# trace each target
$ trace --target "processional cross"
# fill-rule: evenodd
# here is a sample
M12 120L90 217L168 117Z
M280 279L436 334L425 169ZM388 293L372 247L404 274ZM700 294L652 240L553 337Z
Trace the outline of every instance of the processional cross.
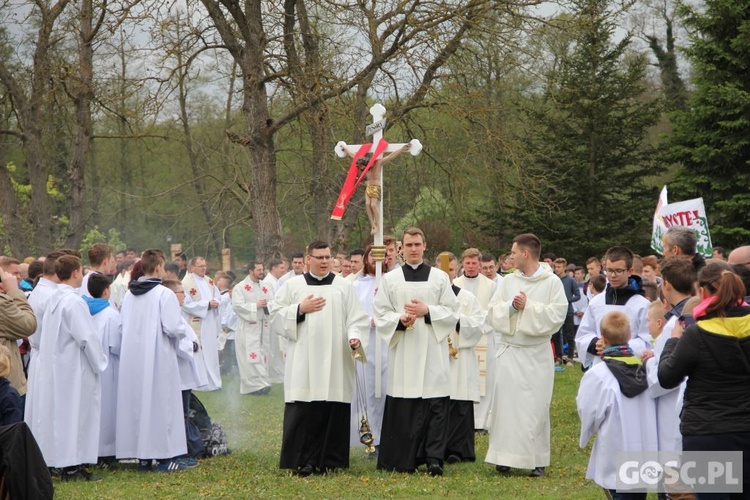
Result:
M342 158L348 155L354 157L347 178L334 208L331 219L340 220L350 199L365 176L369 179L366 194L367 209L374 238L374 245L372 251L373 258L376 262L376 287L379 287L382 274L382 263L385 258L385 248L383 244L383 174L382 165L386 162L392 160L401 153L407 151L416 157L422 150L422 145L419 140L413 139L408 143L401 143L389 144L383 140L383 132L386 122L385 117L386 108L379 103L372 106L369 111L373 118L373 123L366 128L367 135L373 134L373 142L368 144L348 145L342 141L338 142L334 150L337 155ZM372 152L372 157L367 161L364 156ZM388 156L382 157L385 152Z
M368 144L348 145L342 141L338 142L334 150L337 155L342 158L348 155L353 157L345 183L337 200L331 218L337 220L342 218L347 205L363 179L367 178L366 198L368 217L370 221L374 243L371 253L375 261L376 276L375 287L379 289L383 271L382 264L385 259L386 249L383 243L383 164L393 159L406 150L416 157L421 151L423 146L416 138L407 143L388 144L383 138L382 132L385 127L385 107L378 103L372 106L369 110L374 122L366 128L366 136L373 135L373 142ZM376 449L372 447L373 437L367 419L364 372L360 374L355 370L355 379L358 395L358 405L363 406L360 430L360 441L367 446L368 454ZM375 356L376 372L374 392L376 397L381 397L382 388L381 373L381 343L377 341ZM368 153L373 153L369 160L365 159ZM389 155L383 157L384 152Z

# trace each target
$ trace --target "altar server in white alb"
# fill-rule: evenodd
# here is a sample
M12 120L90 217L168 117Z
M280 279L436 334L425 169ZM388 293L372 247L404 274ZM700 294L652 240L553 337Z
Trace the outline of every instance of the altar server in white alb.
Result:
M374 302L374 316L378 335L389 345L388 362L388 386L377 469L412 473L420 464L426 464L430 475L442 475L448 428L449 400L451 385L447 338L454 330L459 318L460 305L451 286L448 275L440 269L430 267L422 259L427 246L424 234L420 228L412 227L405 230L402 237L405 265L384 275Z
M369 329L369 318L358 301L351 283L331 272L331 251L327 243L315 240L308 247L309 272L289 279L277 292L271 310L271 321L275 332L287 339L287 353L284 385L285 403L280 469L294 469L301 477L316 473L323 474L335 468L347 468L349 464L350 407L355 381L355 362L364 362Z
M160 283L165 261L164 252L158 249L149 249L142 253L141 264L144 275L131 283L123 301L121 313L123 330L120 363L117 412L116 455L118 459L138 458L140 471L150 470L153 458L159 461L158 468L161 473L188 468L173 458L185 455L187 450L177 349L180 340L186 336L185 326L178 301L174 293Z
M484 333L475 347L475 355L478 361L480 372L479 384L480 398L474 409L475 429L480 430L488 430L494 383L494 368L495 356L494 333L490 326L486 323ZM456 278L453 282L456 286L473 294L479 302L485 315L490 301L498 284L480 272L483 263L481 262L482 254L477 248L469 248L463 252L462 257L463 275Z
M119 357L122 334L122 328L119 311L109 303L111 282L108 277L100 273L94 273L87 282L87 290L83 296L95 323L101 342L103 351L108 360L107 368L100 374L101 388L101 421L99 447L99 458L103 465L114 462L116 451L115 443L116 439L116 414L119 367Z
M646 493L631 493L627 496L618 497L615 493L621 461L618 451L651 452L657 450L657 429L655 404L647 392L648 384L645 369L628 344L631 339L629 319L623 312L613 311L604 315L600 325L601 340L603 344L603 362L595 365L585 373L581 381L576 401L581 427L579 446L584 449L592 436L596 435L589 462L586 477L608 491L608 498L646 499ZM619 489L617 493L629 493Z
M651 337L648 331L648 309L651 303L645 296L640 276L632 274L634 255L630 249L622 246L608 248L606 255L606 273L609 281L604 292L591 299L582 319L575 339L577 352L585 369L600 361L601 342L599 342L599 326L604 315L611 311L620 311L627 315L630 320L632 338L629 344L638 356L651 347Z
M458 287L454 284L452 287L461 306L459 321L450 336L449 348L451 381L448 433L445 455L445 460L448 464L463 461L475 461L475 416L474 412L475 406L480 400L479 368L474 348L480 340L484 332L486 314L476 296L467 290ZM447 272L452 282L455 283L458 265L456 256L449 252L443 252L437 256L437 263L443 267L443 260L447 260Z
M199 339L200 348L195 354L196 363L204 365L208 378L208 383L197 390L206 391L220 390L222 384L218 348L218 339L221 328L221 321L219 308L221 297L220 292L211 278L206 276L207 267L205 259L201 257L194 257L190 262L190 272L186 274L182 283L186 296L182 308L190 317L190 324Z
M76 291L82 280L82 263L78 257L66 255L58 258L55 264L55 272L61 282L58 286L55 294L48 302L41 337L34 390L39 397L31 430L49 467L62 468L61 480L91 480L91 475L82 464L97 463L100 425L101 393L99 374L107 367L107 360L93 320L86 304Z
M55 272L55 263L57 259L65 254L60 251L55 251L46 255L43 265L43 273L34 289L29 296L28 302L32 309L36 318L37 327L34 333L28 337L31 349L29 355L30 359L28 367L27 382L28 389L24 411L24 420L30 428L35 425L39 426L42 420L34 417L36 407L40 401L38 393L34 390L38 363L35 359L39 356L39 348L44 317L48 308L49 299L56 295L59 281Z
M240 378L240 394L263 395L268 394L271 389L271 382L268 371L272 331L270 330L268 305L273 296L268 287L261 282L264 272L263 262L255 261L248 266L248 275L233 288L231 302L232 307L238 319L236 332L235 349Z
M360 400L360 395L355 391L352 403L352 416L350 440L353 447L363 447L360 430L362 425L362 416L366 417L373 439L372 445L377 451L368 457L375 460L378 453L382 431L382 422L385 404L387 384L388 347L376 333L373 315L373 303L375 295L376 264L372 255L372 244L359 256L364 262L362 269L358 269L354 280L350 280L351 275L347 278L353 285L360 303L370 319L370 327L369 340L367 344L367 360L364 369L364 387L360 384L363 394L364 401ZM362 373L358 366L358 374Z
M506 473L512 468L532 469L531 476L537 477L545 475L545 467L550 464L550 420L549 413L554 381L554 363L550 343L551 336L559 330L567 315L568 303L561 281L547 264L539 261L541 241L534 234L521 234L514 238L511 251L516 270L504 278L489 305L488 320L494 329L496 350L495 377L489 447L485 461L496 465L497 472Z

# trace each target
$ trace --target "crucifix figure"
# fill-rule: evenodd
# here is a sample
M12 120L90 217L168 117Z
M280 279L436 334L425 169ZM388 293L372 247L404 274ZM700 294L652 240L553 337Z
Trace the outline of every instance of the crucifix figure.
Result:
M383 141L382 131L385 126L384 116L386 109L380 104L376 104L370 108L370 113L373 117L373 127L374 131L372 144L356 145L348 145L342 141L336 145L335 152L340 157L351 156L354 160L352 166L356 165L360 179L354 185L349 195L350 197L361 179L363 171L367 179L366 190L366 204L367 214L370 221L371 233L375 238L375 245L382 245L383 237L382 198L383 175L382 168L384 164L394 159L403 152L408 151L414 156L418 155L422 149L422 145L418 140L414 139L408 143L388 144ZM347 189L346 184L341 194ZM341 218L335 215L331 218Z

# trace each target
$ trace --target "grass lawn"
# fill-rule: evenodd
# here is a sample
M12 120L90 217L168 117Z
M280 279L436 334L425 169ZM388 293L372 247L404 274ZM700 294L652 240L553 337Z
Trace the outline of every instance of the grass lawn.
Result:
M226 429L233 452L229 455L201 461L199 467L187 471L169 474L137 473L134 465L124 465L115 470L95 473L103 479L95 483L63 483L55 481L57 498L185 498L208 497L220 498L307 497L330 498L410 497L417 496L469 498L605 498L596 484L584 479L589 449L582 450L577 447L579 427L575 406L575 397L581 373L577 366L555 374L555 387L551 410L552 428L552 463L544 478L526 478L527 470L503 476L496 473L493 466L483 461L488 443L488 436L476 435L477 462L447 465L444 477L429 477L422 467L418 473L411 475L375 471L375 461L368 460L363 449L352 449L350 469L325 476L297 477L278 468L283 412L283 388L276 385L268 397L239 396L238 380L226 376L223 391L197 394L214 420Z

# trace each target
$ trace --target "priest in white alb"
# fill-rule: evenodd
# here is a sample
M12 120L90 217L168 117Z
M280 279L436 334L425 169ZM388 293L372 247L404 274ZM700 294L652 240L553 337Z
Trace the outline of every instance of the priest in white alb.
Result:
M211 278L206 276L207 267L205 259L201 257L194 257L190 262L190 272L186 274L182 282L185 293L185 299L182 309L190 317L189 321L199 340L200 349L195 353L195 359L197 364L201 365L201 371L204 367L208 377L208 384L196 390L205 391L211 391L220 389L222 384L218 348L218 340L221 329L221 320L219 310L221 294Z
M355 381L355 362L365 362L366 343L369 336L369 318L360 304L351 283L331 272L331 251L327 243L315 240L308 247L309 272L289 279L278 291L271 308L271 320L274 331L288 340L284 383L285 405L280 468L295 470L299 476L308 476L313 473L325 474L335 468L347 468L349 464L349 444L350 410Z
M263 262L255 261L248 266L248 275L233 288L231 301L233 310L238 319L237 323L235 351L239 370L241 394L262 395L268 394L272 388L268 370L270 351L270 338L272 334L270 327L268 305L273 296L267 285L260 283L264 273Z
M422 229L411 227L404 231L402 239L406 265L384 275L379 289L376 294L373 309L377 333L389 345L387 391L377 469L412 473L420 464L427 464L429 475L442 475L448 427L449 399L451 385L447 338L454 330L459 318L460 306L446 273L425 263L422 258L427 245Z
M489 304L488 319L495 332L496 361L489 448L485 460L496 465L497 472L506 473L512 468L531 469L531 477L542 477L550 461L550 420L549 413L554 381L554 362L550 344L551 336L559 330L567 315L568 303L561 281L547 264L539 261L541 241L534 234L522 234L514 238L511 251L516 270L504 278Z
M49 299L41 334L39 353L34 361L37 365L34 389L38 398L31 429L48 466L62 469L61 480L91 480L91 475L83 464L97 463L98 454L101 402L101 391L99 375L107 366L107 360L93 320L85 302L75 291L81 284L83 276L81 260L76 256L65 255L58 258L55 263L55 272L61 282L58 286L55 295Z

